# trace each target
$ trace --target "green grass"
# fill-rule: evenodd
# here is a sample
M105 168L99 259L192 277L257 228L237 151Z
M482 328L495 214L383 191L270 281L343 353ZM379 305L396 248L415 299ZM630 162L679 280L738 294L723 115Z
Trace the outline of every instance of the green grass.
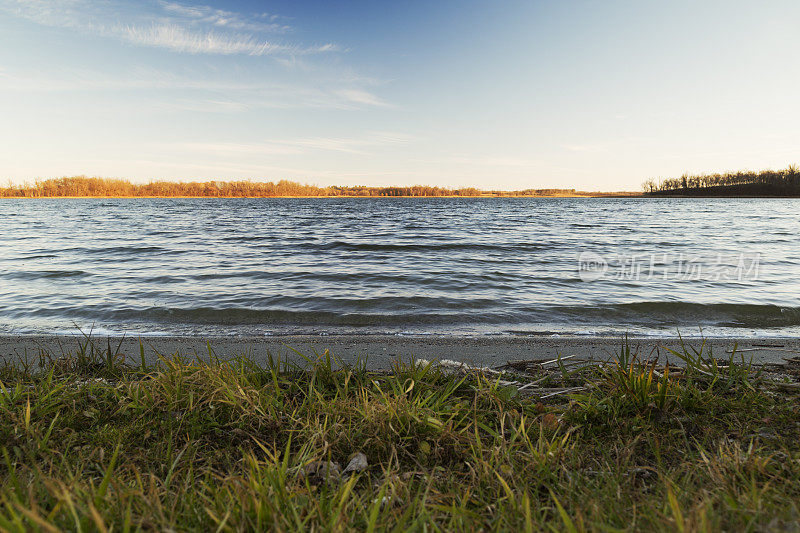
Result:
M630 346L623 346L615 364L532 364L500 373L488 371L451 371L431 364L398 363L391 373L369 372L364 364L346 366L326 353L301 368L272 360L263 368L244 358L198 362L171 356L150 367L128 365L112 345L98 351L86 341L72 358L43 359L36 369L7 365L0 373L0 531L261 530L601 530L760 530L798 527L800 491L800 415L797 395L734 354L725 362L687 347L680 353L684 368L667 368L642 360ZM343 467L357 451L369 459L366 470L334 479L306 475L310 465L330 461Z

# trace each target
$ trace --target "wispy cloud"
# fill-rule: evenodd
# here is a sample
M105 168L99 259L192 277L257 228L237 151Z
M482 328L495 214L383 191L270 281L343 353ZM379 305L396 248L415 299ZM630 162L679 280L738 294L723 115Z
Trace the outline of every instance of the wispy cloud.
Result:
M52 93L59 92L114 91L124 90L131 97L138 95L147 101L157 95L157 102L146 104L147 108L163 111L226 112L242 112L264 109L318 108L346 110L369 107L373 105L385 106L390 105L363 89L352 89L354 82L347 78L343 80L331 79L323 83L306 83L301 80L273 81L222 75L210 77L203 72L192 69L175 72L146 67L129 68L123 73L110 73L87 69L54 68L44 72L36 70L8 70L0 66L0 92ZM353 91L360 96L355 99L349 97Z
M361 76L341 61L324 59L319 56L347 52L335 43L308 44L291 38L294 34L293 21L272 13L241 13L183 1L162 0L0 0L0 16L7 13L55 30L51 31L112 39L135 48L154 48L172 53L218 56L216 60L182 61L167 71L161 58L151 63L152 54L129 54L119 63L100 70L69 64L39 68L33 64L0 71L0 92L21 91L41 93L65 92L120 91L118 98L127 101L127 109L135 108L140 112L240 113L272 109L327 109L348 110L392 106L373 91L382 81ZM246 68L234 56L265 56L272 60L256 68L248 61Z
M279 55L303 55L337 50L336 46L330 43L318 46L305 47L259 39L251 35L235 33L231 34L214 31L196 31L177 24L153 24L149 26L128 25L104 30L106 34L114 35L131 44L152 47L169 49L173 51L197 54L201 53L229 55L236 54L244 54L252 56Z
M292 31L291 26L281 22L285 19L279 15L267 13L257 13L248 17L240 13L218 9L202 5L190 5L173 2L161 1L161 5L166 12L198 22L210 24L214 26L228 28L240 31L271 32L280 33Z
M613 153L630 146L640 146L644 143L646 143L646 139L639 137L622 137L618 138L604 138L601 140L589 140L568 144L561 145L562 148L571 152L575 152L591 154L608 154Z
M307 45L278 41L270 36L289 33L293 28L280 22L280 17L263 13L249 15L205 6L159 1L151 1L131 3L114 0L100 2L88 0L0 0L0 9L42 25L73 29L82 33L112 38L135 45L162 48L177 52L197 54L241 54L255 56L293 56L340 51L340 47L334 43Z
M539 164L538 161L523 157L486 155L485 156L463 155L456 155L437 162L443 162L452 163L460 165L498 167L515 167L526 168L533 167Z
M337 152L358 155L368 155L372 149L376 148L409 143L413 141L414 137L398 132L368 132L359 138L315 137L287 139L274 139L256 143L226 142L208 142L174 143L169 148L194 152L211 153L233 155L297 155L306 154L318 151Z
M391 105L375 95L367 91L360 89L343 89L336 91L336 94L345 100L357 104L363 104L368 106L387 107Z
M572 144L562 145L565 149L573 152L596 153L601 153L609 151L607 143L588 143L586 144Z
M419 176L425 179L431 176L406 169L398 170L371 170L349 169L340 170L316 166L276 165L261 163L249 164L240 160L211 162L173 161L156 158L145 159L141 158L118 159L86 158L81 160L83 165L75 168L74 174L85 173L85 165L100 169L123 169L119 171L98 171L98 175L110 175L133 178L133 181L145 181L126 169L134 168L147 169L146 175L172 179L218 179L220 175L255 178L260 181L274 180L282 178L296 179L300 181L321 184L318 180L324 180L325 184L339 183L344 184L354 184L354 180L362 180L368 184L389 185L397 183L397 179Z

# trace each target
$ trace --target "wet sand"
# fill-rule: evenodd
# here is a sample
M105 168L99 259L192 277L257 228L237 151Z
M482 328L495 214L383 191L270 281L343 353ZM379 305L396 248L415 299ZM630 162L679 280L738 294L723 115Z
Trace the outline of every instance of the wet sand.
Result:
M561 337L499 336L398 336L343 335L337 336L191 337L93 338L96 349L106 352L110 340L113 352L118 348L133 364L140 361L140 339L149 365L160 357L176 354L208 360L210 352L223 359L246 354L262 365L269 355L301 363L303 359L295 350L309 357L328 351L349 364L366 357L369 368L388 369L393 361L400 359L407 361L413 357L431 360L449 359L479 366L495 367L511 361L528 360L544 361L569 356L581 359L611 360L618 354L623 341L620 337L565 336ZM712 347L714 358L727 359L736 344L744 357L756 363L783 363L785 359L800 356L800 338L706 338L706 347ZM84 338L77 336L7 336L0 336L0 359L10 362L27 361L34 364L43 352L55 357L75 353ZM680 360L665 348L680 350L680 340L673 337L629 337L628 343L646 357L659 357L660 361L680 364ZM684 338L685 344L699 349L702 341L697 338Z

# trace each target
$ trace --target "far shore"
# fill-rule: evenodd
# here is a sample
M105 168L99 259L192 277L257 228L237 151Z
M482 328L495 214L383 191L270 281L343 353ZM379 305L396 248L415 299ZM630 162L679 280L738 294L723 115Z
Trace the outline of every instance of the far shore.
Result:
M0 197L13 198L239 198L338 198L429 197L433 198L522 197L569 197L623 195L640 195L640 193L620 192L583 191L572 188L530 188L514 190L480 189L473 187L452 188L424 185L400 186L331 186L321 187L284 180L275 182L230 181L183 182L157 181L141 184L119 179L80 176L38 180L32 184L12 185L0 189Z
M537 198L547 199L558 198L564 198L655 199L755 199L800 199L800 195L751 195L675 194L645 193L622 191L618 192L580 192L572 194L509 195L478 195L474 196L446 195L429 196L421 195L375 196L341 195L337 196L325 195L291 195L269 196L177 196L173 195L115 196L0 196L0 201L4 200L89 199L101 200L124 199L198 199L217 200L240 199L361 199L365 200L376 199L504 199Z
M28 197L22 196L15 197L9 196L0 196L0 200L16 200L23 199L30 200L53 199L450 199L454 198L469 199L502 198L635 198L644 197L643 193L629 192L615 192L611 193L597 192L589 192L585 193L541 195L483 195L471 196L449 195L427 196L414 195L406 196L365 196L347 195L333 196L329 195L265 196L139 196L35 196Z

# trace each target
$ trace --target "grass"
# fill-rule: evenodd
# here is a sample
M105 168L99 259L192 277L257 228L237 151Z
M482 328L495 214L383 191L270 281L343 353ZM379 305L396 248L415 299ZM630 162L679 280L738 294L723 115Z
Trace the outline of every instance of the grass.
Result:
M87 339L72 357L43 358L35 368L8 364L0 373L0 531L77 531L402 530L760 530L798 527L800 516L800 414L797 393L734 354L720 362L704 346L672 354L684 360L681 369L648 362L626 343L613 364L564 362L511 364L503 372L450 367L418 362L397 363L392 372L370 372L364 362L347 366L326 352L300 367L270 358L263 367L246 358L190 362L174 354L151 366L129 364L112 345L99 350ZM369 460L366 469L339 476L324 476L360 451Z

